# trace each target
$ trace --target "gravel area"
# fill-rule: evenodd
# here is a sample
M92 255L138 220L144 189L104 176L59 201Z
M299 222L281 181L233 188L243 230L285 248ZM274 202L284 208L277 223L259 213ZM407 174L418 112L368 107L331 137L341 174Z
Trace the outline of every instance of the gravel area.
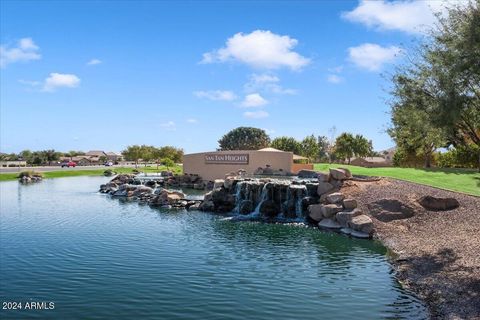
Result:
M376 230L376 235L392 252L392 262L397 272L399 281L419 295L428 305L433 319L480 319L480 197L466 195L393 179L383 179L376 182L364 182L352 181L341 191L357 199L361 209L368 213L374 202L383 199L391 199L399 201L414 212L413 216L398 220L383 222L373 218ZM460 203L460 208L448 211L428 211L418 204L418 199L425 195L456 198Z

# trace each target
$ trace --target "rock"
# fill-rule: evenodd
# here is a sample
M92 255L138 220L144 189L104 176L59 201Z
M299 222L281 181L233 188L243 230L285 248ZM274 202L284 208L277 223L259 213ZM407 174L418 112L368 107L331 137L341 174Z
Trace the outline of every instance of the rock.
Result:
M193 204L187 207L187 210L191 211L200 210L201 203L199 202L195 202L195 204Z
M213 211L215 210L215 206L213 202L214 201L209 200L207 201L203 201L199 206L199 210L204 211Z
M274 201L270 200L266 200L261 203L259 209L260 214L267 217L273 217L277 215L281 210L279 204L278 204Z
M339 180L345 180L351 177L351 174L349 170L345 169L336 168L332 168L328 171L330 171L330 177L331 175L332 179Z
M343 201L343 205L346 210L353 210L353 209L357 208L357 201L354 199L344 199Z
M318 195L320 196L334 189L334 186L331 184L327 182L319 182L317 190Z
M178 194L169 194L168 193L167 198L168 203L172 204L182 199Z
M389 222L395 220L405 219L413 217L415 210L411 207L395 199L382 199L375 202L368 204L369 211L371 216L380 221L385 222Z
M371 218L364 214L363 214L356 216L352 217L351 221L348 224L349 227L357 231L360 231L365 233L370 234L373 232L373 222Z
M342 228L340 224L339 224L335 221L334 220L329 218L324 218L326 219L322 219L318 224L319 227L333 229L338 229Z
M229 177L225 179L223 184L224 188L230 190L233 185L233 184L235 180L235 178L233 177Z
M323 215L321 209L323 205L319 204L314 204L309 206L308 207L309 217L313 220L317 222L318 222L323 219Z
M371 237L370 234L364 232L353 230L351 230L353 231L349 234L353 237L365 239L367 239Z
M326 205L321 205L321 210L323 217L328 218L329 218L333 217L336 213L341 211L343 208L342 206L334 204L330 204Z
M443 211L452 210L458 208L460 204L459 203L455 198L438 198L431 196L425 196L421 198L418 201L425 209L435 211Z
M341 228L340 231L340 232L344 234L349 235L354 231L353 229L346 227L348 228L343 227L345 228Z
M336 204L342 202L345 197L342 193L338 192L334 192L336 193L332 193L326 196L326 201L331 204Z
M319 172L317 175L318 181L321 182L328 182L330 179L330 175L329 173Z
M224 181L225 183L224 179L215 179L213 188L216 189L224 186Z
M299 171L297 175L300 178L313 178L311 179L317 178L318 174L316 171L312 170L303 169Z
M349 222L351 222L354 216L355 217L364 214L358 209L356 209L352 211L342 211L337 213L335 217L335 218L342 226L347 227L349 226Z
M209 191L211 192L207 192L204 196L204 201L208 201L212 200L212 195L213 191Z
M254 211L253 202L249 200L243 200L239 205L239 209L238 207L239 213L243 215L248 214Z

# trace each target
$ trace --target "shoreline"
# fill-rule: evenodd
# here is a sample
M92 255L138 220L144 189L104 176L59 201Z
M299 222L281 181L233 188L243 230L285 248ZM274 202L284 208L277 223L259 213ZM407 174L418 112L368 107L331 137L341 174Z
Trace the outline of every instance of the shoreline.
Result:
M342 192L350 194L357 199L360 208L372 216L376 231L375 237L392 253L389 260L401 285L416 294L427 305L431 319L480 319L480 233L480 197L453 192L400 180L383 178L381 182L355 183L342 189ZM414 212L412 217L384 222L374 218L371 214L372 205L377 203L382 199L397 200ZM417 201L423 195L430 195L438 197L455 197L460 203L460 207L449 211L429 211L420 206Z

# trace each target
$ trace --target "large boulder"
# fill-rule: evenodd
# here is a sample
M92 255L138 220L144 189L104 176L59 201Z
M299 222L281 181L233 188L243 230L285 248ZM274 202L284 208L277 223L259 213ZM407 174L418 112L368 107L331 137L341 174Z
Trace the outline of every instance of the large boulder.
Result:
M459 203L455 198L439 198L431 196L425 196L421 198L420 197L419 202L425 209L435 211L441 211L452 210L458 208L460 204Z
M335 229L340 229L343 227L331 218L324 218L326 219L322 219L318 224L318 226L322 228Z
M343 205L346 210L353 210L353 209L357 208L357 201L354 199L344 199L343 201Z
M352 217L351 221L348 223L348 227L352 228L354 230L366 233L367 234L371 234L373 231L374 225L373 227L373 222L371 218L364 214L363 214L356 216Z
M336 219L342 226L347 227L354 217L361 215L362 213L359 209L355 209L352 211L343 211L336 213L335 219L336 217Z
M330 175L333 179L338 180L345 180L351 178L352 176L349 170L348 169L332 168L328 171L330 171Z
M371 216L380 221L385 222L389 222L395 220L406 219L412 217L414 214L415 210L411 207L407 205L396 199L381 199L367 205Z
M331 184L327 182L319 182L317 190L318 195L320 196L334 189L334 186Z
M336 192L334 193L328 194L326 197L326 201L331 204L335 204L339 203L343 201L345 197L342 193L338 192Z
M330 204L326 205L321 205L321 210L323 217L328 218L329 218L333 217L336 213L341 211L343 208L342 206L335 204Z
M330 179L330 175L329 173L319 172L317 175L318 181L321 182L328 182Z
M303 169L299 171L297 175L300 178L313 178L313 179L317 178L318 174L316 171L312 170Z
M208 211L213 212L215 210L215 206L213 202L214 201L209 200L208 201L204 201L199 205L198 209L202 211Z
M315 204L308 206L309 217L313 220L318 222L323 219L323 215L321 209L323 205L319 204Z

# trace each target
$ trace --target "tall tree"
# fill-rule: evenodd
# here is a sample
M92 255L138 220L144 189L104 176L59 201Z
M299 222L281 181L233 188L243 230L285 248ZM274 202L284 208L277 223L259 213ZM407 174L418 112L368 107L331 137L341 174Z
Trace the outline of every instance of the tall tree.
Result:
M319 161L328 161L329 159L330 150L331 148L329 140L326 136L318 136L318 145L319 149L318 156Z
M138 161L142 158L142 147L138 145L131 145L121 152L125 159L129 161L133 161L135 162L135 166L137 169L138 165Z
M351 159L354 155L354 136L350 133L348 133L344 132L337 137L335 141L335 154L337 158L343 159L348 161L348 164L350 164Z
M268 147L270 143L270 138L264 130L256 128L250 127L239 127L232 130L223 136L219 141L220 150L257 150L263 148Z
M362 135L357 134L353 139L353 141L352 150L355 155L359 157L365 157L369 156L373 153L372 142L367 139Z
M311 160L315 160L318 155L319 151L319 147L317 139L313 134L311 135L306 137L302 140L301 145L301 155L310 159Z
M276 138L272 141L270 146L277 149L288 152L292 152L295 154L300 154L302 147L301 143L299 142L294 138L292 137L282 136Z
M466 147L476 145L470 150L478 150L478 166L480 171L480 65L479 61L480 53L480 0L472 1L467 5L461 5L450 7L448 15L440 16L436 28L431 31L431 37L422 45L418 48L415 59L398 70L393 79L392 122L395 113L402 108L412 108L421 110L426 113L425 123L432 128L442 129L447 135L447 142L454 145L462 145Z

